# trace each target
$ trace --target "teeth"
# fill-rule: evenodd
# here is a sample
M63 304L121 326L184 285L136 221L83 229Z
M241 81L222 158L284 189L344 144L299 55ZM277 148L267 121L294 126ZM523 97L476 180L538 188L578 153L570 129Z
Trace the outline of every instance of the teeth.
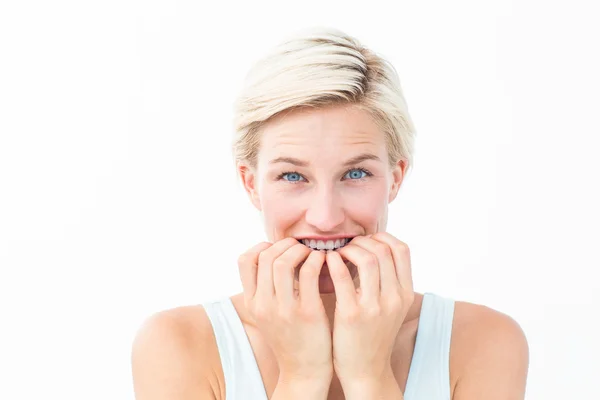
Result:
M332 250L340 248L344 246L351 240L347 238L345 239L329 240L325 241L321 240L303 239L302 242L306 246L316 250Z

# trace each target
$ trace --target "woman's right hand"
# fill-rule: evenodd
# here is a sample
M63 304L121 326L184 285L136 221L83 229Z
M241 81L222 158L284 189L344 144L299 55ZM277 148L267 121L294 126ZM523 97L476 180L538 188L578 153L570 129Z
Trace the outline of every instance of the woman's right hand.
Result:
M255 321L257 326L270 345L279 365L280 380L292 380L296 381L326 379L330 380L333 374L332 353L332 337L328 319L319 293L319 273L325 261L325 253L310 249L293 238L289 237L273 244L265 242L258 244L239 257L238 264L244 291L245 306ZM294 289L294 269L303 263L299 275L299 291Z

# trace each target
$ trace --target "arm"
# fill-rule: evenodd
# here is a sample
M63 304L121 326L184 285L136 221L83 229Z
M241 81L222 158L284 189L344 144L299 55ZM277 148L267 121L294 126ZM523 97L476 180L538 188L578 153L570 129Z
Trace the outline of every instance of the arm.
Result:
M206 355L210 338L205 329L196 329L179 317L176 310L168 310L157 313L146 320L139 330L133 342L131 358L134 389L136 400L189 400L203 399L216 400L221 397L214 393L219 393L218 384L210 384L217 381L211 371L210 355ZM212 389L217 386L217 390Z
M518 323L509 316L483 306L477 316L476 321L465 336L461 348L461 357L465 356L452 397L453 400L521 400L525 399L525 393L529 359L529 350L526 338Z

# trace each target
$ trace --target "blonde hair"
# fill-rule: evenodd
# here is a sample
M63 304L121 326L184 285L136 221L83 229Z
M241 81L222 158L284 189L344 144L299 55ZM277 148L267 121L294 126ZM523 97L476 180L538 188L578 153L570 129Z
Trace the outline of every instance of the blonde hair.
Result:
M390 165L395 165L400 159L406 162L408 171L413 165L415 130L407 108L397 73L393 65L361 44L354 38L337 29L317 27L307 29L290 36L252 67L246 77L243 88L234 105L234 129L233 152L236 163L241 162L255 168L260 145L260 131L262 126L280 113L302 108L314 108L350 104L368 112L385 135Z

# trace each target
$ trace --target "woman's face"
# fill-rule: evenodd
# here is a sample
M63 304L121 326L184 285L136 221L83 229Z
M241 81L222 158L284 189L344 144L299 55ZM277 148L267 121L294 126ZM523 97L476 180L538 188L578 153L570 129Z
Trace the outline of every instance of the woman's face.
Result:
M275 242L284 238L332 240L376 233L386 229L388 204L395 198L405 173L406 164L400 161L394 168L390 168L384 134L379 129L367 113L354 107L346 105L314 110L305 109L284 113L268 123L260 133L261 142L256 169L240 168L242 179L253 203L262 213L268 241Z

